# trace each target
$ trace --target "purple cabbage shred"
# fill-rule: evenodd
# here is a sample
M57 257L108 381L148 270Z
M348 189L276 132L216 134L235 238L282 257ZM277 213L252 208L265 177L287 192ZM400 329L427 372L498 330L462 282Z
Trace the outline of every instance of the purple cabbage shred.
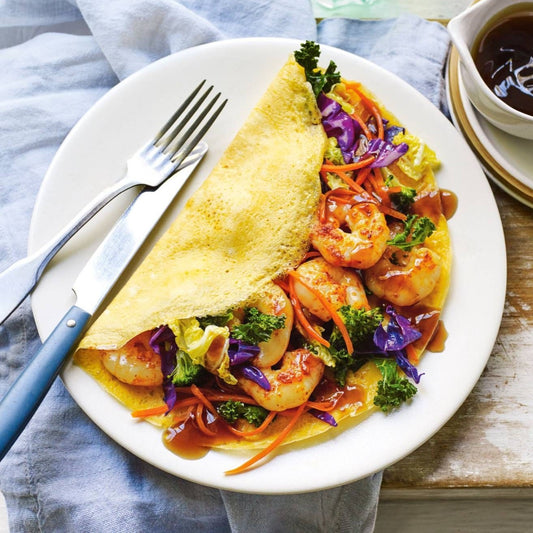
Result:
M387 127L384 130L384 140L388 142L392 143L395 136L400 133L405 133L405 128L398 126L393 126Z
M389 322L385 330L383 323L376 329L373 340L377 347L384 351L395 351L404 349L407 345L419 339L422 335L417 329L413 327L408 319L398 314L392 306L387 306L386 311L390 318Z
M338 102L328 97L324 93L320 93L317 100L317 103L322 116L322 124L328 137L334 137L337 141L339 147L343 156L345 163L349 163L353 160L353 156L357 147L360 131L360 125L346 113Z
M396 362L406 375L412 379L417 384L419 383L420 377L425 374L419 374L416 367L410 363L403 350L393 352Z
M411 364L405 354L404 349L407 345L419 339L422 335L417 329L413 327L407 318L397 313L392 306L387 306L386 311L390 318L386 328L381 323L376 330L373 339L375 346L381 350L382 354L388 357L394 357L399 367L403 370L406 375L412 379L418 384L422 374L419 374L415 366Z
M406 143L401 143L397 145L385 140L379 139L373 139L369 142L366 156L375 156L376 158L374 162L369 166L372 168L379 168L388 166L400 158L407 152L409 147Z
M271 386L268 380L261 370L254 366L250 365L246 365L241 367L242 375L249 379L253 381L262 388L267 391L271 391Z
M177 399L176 391L170 377L174 371L176 366L176 362L177 346L175 340L175 336L171 329L166 325L160 327L154 331L150 339L149 344L156 353L160 355L161 361L161 368L163 376L163 382L164 400L168 408L167 414L174 406Z
M229 343L228 353L230 362L230 366L234 366L242 364L248 361L252 358L256 356L260 353L260 348L255 345L251 345L244 342L242 340L230 338Z
M311 409L307 412L310 414L314 416L318 419L336 428L337 424L337 423L334 417L329 413L317 410L318 409Z

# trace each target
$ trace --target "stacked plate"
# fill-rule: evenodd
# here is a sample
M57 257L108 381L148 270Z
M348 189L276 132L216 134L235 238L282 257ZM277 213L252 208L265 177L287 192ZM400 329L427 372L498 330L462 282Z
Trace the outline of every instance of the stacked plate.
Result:
M493 126L481 116L468 100L461 77L459 66L459 54L453 46L448 60L447 79L447 94L451 117L456 127L460 130L470 146L477 156L490 179L505 191L524 204L533 207L533 141L516 137L499 130Z

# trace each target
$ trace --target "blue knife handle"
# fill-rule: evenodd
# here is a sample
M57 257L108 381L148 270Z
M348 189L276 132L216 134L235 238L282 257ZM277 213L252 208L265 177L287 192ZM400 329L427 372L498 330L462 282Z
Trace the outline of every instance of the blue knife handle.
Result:
M64 316L36 354L11 387L0 402L0 460L4 457L32 417L54 381L73 346L79 340L92 315L74 305Z

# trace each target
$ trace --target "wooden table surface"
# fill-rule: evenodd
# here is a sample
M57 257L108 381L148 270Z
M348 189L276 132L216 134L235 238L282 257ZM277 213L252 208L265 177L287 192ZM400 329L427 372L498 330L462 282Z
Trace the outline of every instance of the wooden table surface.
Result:
M498 337L487 365L479 381L467 400L448 424L418 450L386 471L384 477L384 489L402 488L423 489L494 487L524 488L533 486L533 366L533 211L497 188L493 187L504 229L507 251L508 276L505 308Z

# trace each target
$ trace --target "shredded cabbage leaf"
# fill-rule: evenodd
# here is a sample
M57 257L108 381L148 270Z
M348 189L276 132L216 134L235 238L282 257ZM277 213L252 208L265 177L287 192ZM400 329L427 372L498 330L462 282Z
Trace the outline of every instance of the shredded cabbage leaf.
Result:
M223 336L227 341L229 338L229 328L213 325L209 325L202 329L199 322L196 318L190 318L188 319L179 319L170 325L176 336L176 341L178 348L188 353L193 363L206 367L206 354L211 344L217 336ZM229 356L226 350L221 363L217 369L217 373L227 384L237 384L237 379L230 373L230 361Z
M394 140L395 143L406 143L409 147L407 153L397 161L398 167L408 176L415 180L421 179L428 169L435 170L440 164L435 152L430 148L419 138L413 135L400 132L395 135Z

